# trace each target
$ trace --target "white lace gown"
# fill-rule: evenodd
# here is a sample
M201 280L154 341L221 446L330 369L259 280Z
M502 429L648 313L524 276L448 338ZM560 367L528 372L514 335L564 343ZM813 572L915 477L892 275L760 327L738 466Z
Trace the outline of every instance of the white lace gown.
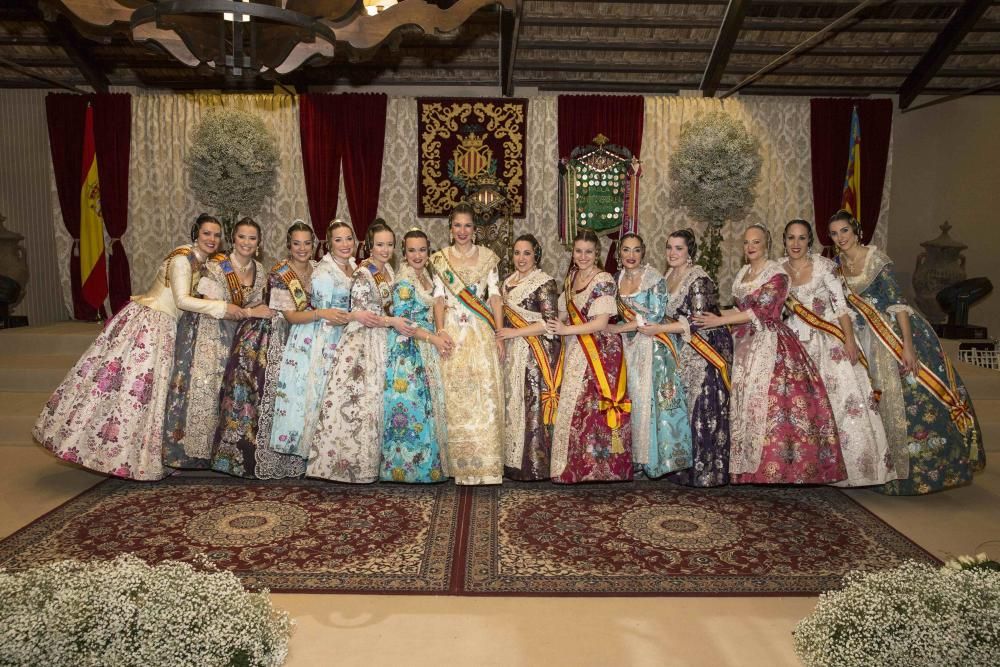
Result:
M861 486L881 484L897 478L884 427L873 397L872 386L865 367L860 363L852 366L844 346L838 339L811 326L793 313L786 323L793 330L816 365L824 382L833 410L848 477L834 486ZM851 314L839 279L835 273L835 264L824 257L813 255L811 277L805 284L790 287L790 293L807 308L826 321L839 326L838 317Z

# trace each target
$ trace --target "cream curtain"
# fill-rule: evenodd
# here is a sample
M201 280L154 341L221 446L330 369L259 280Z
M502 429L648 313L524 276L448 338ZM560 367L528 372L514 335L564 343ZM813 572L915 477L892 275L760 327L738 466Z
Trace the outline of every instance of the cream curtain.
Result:
M284 231L294 218L309 219L303 176L296 97L284 95L154 94L138 91L133 98L132 165L130 172L129 230L124 240L131 264L134 289L143 291L155 274L159 262L170 249L186 240L190 223L202 209L189 189L185 161L193 130L205 112L213 106L233 106L259 114L276 135L281 153L276 195L256 217L264 229L264 251L270 258L283 256ZM665 269L664 244L670 230L691 226L701 237L705 227L669 204L669 164L683 124L711 111L724 111L743 121L759 139L764 160L755 204L747 219L724 227L723 260L719 283L725 299L729 300L731 283L742 262L741 233L748 224L761 221L772 231L775 258L781 255L780 235L786 221L797 217L813 219L810 161L808 98L749 98L722 100L693 97L646 97L642 153L643 171L640 188L640 230L646 241L650 262L659 269ZM527 217L514 223L515 236L528 231L536 235L544 248L542 267L560 280L565 273L570 254L559 244L557 230L557 105L555 96L534 96L528 102ZM379 212L400 235L413 226L426 230L435 249L449 242L446 219L417 219L417 122L415 97L389 98ZM883 248L887 237L892 157L891 147L875 243ZM63 227L53 181L51 188L57 249L64 258L72 247ZM69 269L60 263L65 302L69 302ZM350 219L342 184L337 217Z

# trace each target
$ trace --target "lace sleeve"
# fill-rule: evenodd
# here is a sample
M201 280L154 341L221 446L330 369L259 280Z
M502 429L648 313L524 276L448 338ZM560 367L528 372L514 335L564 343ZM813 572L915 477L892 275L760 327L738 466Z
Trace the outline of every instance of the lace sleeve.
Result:
M225 316L227 303L223 300L215 300L199 298L191 294L192 269L188 257L178 256L172 260L168 269L171 291L176 307L181 310L205 314L217 319L221 319Z
M832 271L827 271L823 276L823 282L830 295L830 299L832 307L832 312L831 316L835 320L845 315L851 317L852 311L848 305L843 288L843 286L838 276Z

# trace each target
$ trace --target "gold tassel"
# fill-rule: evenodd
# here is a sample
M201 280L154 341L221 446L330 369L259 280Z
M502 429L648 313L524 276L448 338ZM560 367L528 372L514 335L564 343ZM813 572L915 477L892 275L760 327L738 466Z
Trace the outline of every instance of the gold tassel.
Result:
M611 454L624 454L625 451L619 427L612 429L611 442Z

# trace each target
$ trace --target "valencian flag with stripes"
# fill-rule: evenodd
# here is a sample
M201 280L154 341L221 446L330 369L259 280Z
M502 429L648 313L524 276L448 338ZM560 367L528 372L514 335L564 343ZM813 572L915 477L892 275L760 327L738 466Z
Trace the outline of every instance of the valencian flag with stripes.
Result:
M104 223L101 211L99 182L93 123L93 105L88 105L86 111L82 167L80 236L79 257L80 261L81 291L84 300L95 308L100 309L108 294L108 282L105 258L104 233Z
M849 160L846 172L841 207L861 222L860 205L860 179L861 175L860 160L860 126L857 106L854 106L852 114Z

